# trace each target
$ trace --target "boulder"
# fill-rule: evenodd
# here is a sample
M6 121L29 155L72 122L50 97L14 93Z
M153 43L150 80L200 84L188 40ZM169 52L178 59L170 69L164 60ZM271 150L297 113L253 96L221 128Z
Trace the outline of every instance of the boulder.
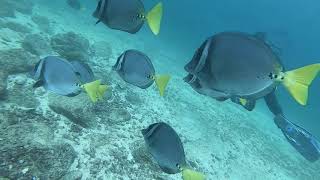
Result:
M81 35L77 34L73 32L69 32L67 33L57 34L52 37L51 40L51 46L54 51L55 51L59 54L64 58L68 60L78 60L84 62L86 62L89 58L89 42L86 38Z

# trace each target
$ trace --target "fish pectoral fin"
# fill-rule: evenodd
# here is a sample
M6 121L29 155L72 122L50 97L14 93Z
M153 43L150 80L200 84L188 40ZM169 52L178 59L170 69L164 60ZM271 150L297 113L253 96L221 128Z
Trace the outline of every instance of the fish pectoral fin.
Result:
M182 172L182 176L183 180L205 180L205 176L201 173L190 169L183 169Z
M102 99L102 98L104 94L107 89L107 86L105 85L101 85L101 81L99 80L94 81L89 83L87 83L82 86L87 93L90 98L90 99L92 102L96 102L101 99Z
M43 86L44 85L44 81L43 80L39 80L33 84L33 88L37 88Z
M160 94L160 96L163 96L164 94L164 92L169 81L171 77L170 75L156 75L154 78Z
M163 7L162 2L159 2L157 5L150 10L146 17L148 24L152 32L156 35L158 35L160 31L161 22L163 11Z
M308 94L308 90L309 86L317 75L320 70L320 63L316 64L309 65L295 70L294 70L286 72L283 80L283 84L292 96L298 103L302 105L306 105L307 104Z

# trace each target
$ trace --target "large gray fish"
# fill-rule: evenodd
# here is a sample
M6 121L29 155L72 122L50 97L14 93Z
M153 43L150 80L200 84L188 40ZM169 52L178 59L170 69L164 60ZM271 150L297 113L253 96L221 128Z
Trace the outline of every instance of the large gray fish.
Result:
M274 91L279 84L283 84L298 103L302 105L306 105L308 96L308 87L319 72L320 68L320 64L309 65L298 69L286 72L280 60L269 45L264 41L256 36L238 32L224 32L215 35L207 39L196 52L192 60L184 68L189 74L183 79L196 91L201 94L209 96L221 101L231 98L233 102L240 104L249 110L253 109L257 99L264 98L269 108L275 116L275 122L289 140L291 144L296 144L295 148L308 160L314 160L319 158L320 150L311 143L313 138L305 136L308 132L288 121L284 116L281 108L277 101ZM290 125L290 129L294 129L296 133L289 132L283 124ZM304 147L297 144L304 144ZM297 138L298 136L304 138Z
M33 72L33 78L38 81L34 85L34 87L38 87L43 86L47 90L51 91L60 95L69 96L75 96L81 93L81 86L80 88L81 83L78 77L72 64L65 60L58 57L53 56L49 56L40 60L36 65Z
M168 75L156 75L155 70L151 61L145 54L139 51L135 50L128 50L126 51L120 55L116 63L113 67L114 70L119 74L122 79L128 83L143 89L150 87L153 83L155 81L159 90L161 96L165 95L164 94L165 89L170 78L170 76Z
M166 173L170 174L174 174L182 172L184 180L200 180L205 178L201 173L193 171L187 168L187 166L184 149L183 145L178 135L173 128L164 122L159 123L151 124L148 128L141 130L143 136L148 150L151 154L162 170Z
M143 3L139 0L100 0L94 13L93 12L93 16L98 19L97 23L102 22L110 28L123 31L134 34L140 30L146 20L148 22L149 26L154 34L157 35L160 30L160 26L162 15L162 3L158 3L149 13L146 13Z

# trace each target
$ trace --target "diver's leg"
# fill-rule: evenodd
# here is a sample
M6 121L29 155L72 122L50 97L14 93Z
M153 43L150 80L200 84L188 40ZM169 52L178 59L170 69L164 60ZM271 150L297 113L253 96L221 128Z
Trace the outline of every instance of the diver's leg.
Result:
M283 133L287 140L303 157L312 162L317 161L320 157L320 143L313 137L311 133L286 119L284 115L281 107L278 102L274 92L272 92L264 98L267 105L271 112L275 115L274 122Z

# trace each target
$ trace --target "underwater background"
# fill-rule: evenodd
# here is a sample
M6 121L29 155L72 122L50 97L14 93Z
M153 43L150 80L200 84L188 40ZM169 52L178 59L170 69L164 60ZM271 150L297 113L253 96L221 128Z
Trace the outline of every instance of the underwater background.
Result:
M293 0L262 0L258 1L248 0L239 1L231 0L174 1L170 0L163 0L164 12L160 34L155 37L146 26L135 35L110 29L100 24L96 25L92 13L98 4L95 0L78 0L84 7L80 10L73 9L63 0L50 1L40 0L0 0L0 178L17 179L111 179L163 179L168 180L181 179L180 174L172 175L164 174L146 150L140 130L152 123L163 121L171 125L179 134L183 142L188 162L190 166L206 175L208 179L320 179L320 162L309 163L287 142L283 135L273 122L273 117L262 100L252 113L229 101L221 102L198 94L182 80L186 74L183 68L203 41L214 34L223 31L264 32L268 41L280 49L278 53L286 69L292 69L320 61L319 40L320 25L317 18L320 14L320 3L314 0L303 1ZM56 95L41 88L35 89L31 88L34 82L29 76L29 72L38 60L47 55L59 55L67 59L77 59L90 65L95 75L113 89L107 92L103 101L94 104L90 102L85 94L70 98ZM172 77L163 98L159 96L155 87L143 90L124 83L112 69L119 55L127 49L138 49L148 55L159 73L169 73ZM318 77L310 88L308 105L304 107L297 104L281 86L276 92L287 118L311 132L320 140L320 124L318 116L320 105L320 81ZM142 1L147 9L152 8L158 0Z

